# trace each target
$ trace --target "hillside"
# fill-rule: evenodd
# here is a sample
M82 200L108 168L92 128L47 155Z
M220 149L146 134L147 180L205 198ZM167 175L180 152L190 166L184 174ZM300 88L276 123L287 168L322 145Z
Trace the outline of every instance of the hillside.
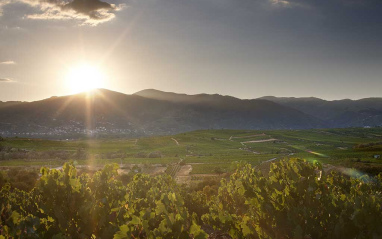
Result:
M324 121L331 127L353 127L374 126L378 126L382 125L382 98L368 98L357 100L352 100L348 99L329 101L313 97L305 98L283 97L266 96L266 97L259 98L267 100L289 107L293 108Z
M151 96L144 91L132 95L128 95L103 89L99 89L90 93L83 93L75 95L51 98L33 102L22 102L0 107L0 134L7 136L49 137L78 137L85 134L98 135L120 135L132 137L148 135L171 134L193 130L213 128L218 129L222 128L237 129L293 129L316 128L326 126L322 121L291 108L266 100L257 99L251 100L243 100L228 96L212 95L205 94L192 96L174 94L156 91L156 96Z
M234 97L215 94L211 95L207 94L190 95L159 91L151 89L142 91L129 95L104 89L99 89L92 92L46 99L33 102L0 102L0 134L6 136L49 138L78 138L86 135L108 137L132 137L173 134L194 130L205 129L294 129L350 127L378 126L382 124L382 98L370 98L358 100L346 100L328 101L316 98L280 98L268 96L257 99L239 99Z

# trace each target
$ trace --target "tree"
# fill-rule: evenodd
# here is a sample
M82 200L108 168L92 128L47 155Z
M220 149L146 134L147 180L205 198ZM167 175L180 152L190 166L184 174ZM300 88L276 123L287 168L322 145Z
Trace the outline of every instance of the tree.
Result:
M220 175L220 174L224 173L224 172L221 167L215 167L213 171L215 173Z

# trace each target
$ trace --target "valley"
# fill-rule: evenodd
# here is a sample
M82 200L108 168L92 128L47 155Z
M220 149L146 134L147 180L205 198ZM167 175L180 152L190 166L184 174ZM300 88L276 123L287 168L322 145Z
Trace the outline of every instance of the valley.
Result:
M382 159L376 157L382 154L382 128L347 128L345 129L278 130L201 130L167 136L158 136L130 139L100 139L78 140L46 140L26 138L6 138L0 142L0 167L4 170L15 167L26 168L38 168L44 166L55 168L62 166L66 162L73 161L79 169L98 170L107 164L114 163L118 164L120 168L120 173L141 172L153 175L167 173L180 182L198 181L205 177L219 177L234 171L238 163L249 163L254 166L286 158L302 158L312 162L317 161L329 167L337 167L354 168L360 172L374 175L382 171Z

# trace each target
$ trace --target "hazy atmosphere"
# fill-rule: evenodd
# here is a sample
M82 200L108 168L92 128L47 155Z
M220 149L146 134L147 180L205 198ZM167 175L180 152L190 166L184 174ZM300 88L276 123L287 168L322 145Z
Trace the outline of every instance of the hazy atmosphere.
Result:
M300 97L313 96L331 100L347 98L381 97L382 82L381 77L382 50L380 46L382 41L382 3L376 0L211 0L123 0L102 2L98 0L47 0L0 0L0 101L21 100L32 101L50 97L70 94L85 90L87 85L115 90L129 94L148 88L192 94L201 93L216 93L243 98L256 98L267 95ZM79 82L86 78L85 87L73 87L73 81Z
M119 239L243 239L331 239L344 238L361 239L382 238L382 96L382 0L0 0L0 238Z

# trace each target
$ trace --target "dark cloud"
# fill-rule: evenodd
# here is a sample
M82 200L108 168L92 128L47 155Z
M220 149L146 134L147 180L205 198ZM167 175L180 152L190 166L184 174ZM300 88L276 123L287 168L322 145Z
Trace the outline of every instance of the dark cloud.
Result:
M11 1L9 0L4 0L0 1L0 16L4 15L3 14L3 7L6 5L11 3Z
M120 10L125 6L122 4L117 6L109 3L98 0L75 0L71 1L63 0L17 0L27 4L39 10L39 13L26 15L26 18L31 19L38 19L42 20L46 19L63 20L67 20L72 19L79 20L82 25L97 25L101 23L109 21L115 17L115 12Z
M113 10L115 7L108 3L97 0L75 0L67 4L62 7L63 10L74 10L78 13L81 13L90 17L94 19L98 19L103 17L102 16L100 17L98 13L99 10L104 10L108 11L109 10Z

